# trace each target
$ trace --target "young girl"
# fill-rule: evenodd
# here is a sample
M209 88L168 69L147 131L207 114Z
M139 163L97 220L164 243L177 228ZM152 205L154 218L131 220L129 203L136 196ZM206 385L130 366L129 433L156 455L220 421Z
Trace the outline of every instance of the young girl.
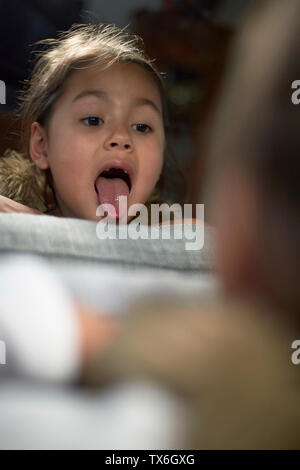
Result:
M100 204L108 204L115 209L117 217L123 215L118 212L120 196L125 196L128 207L136 203L159 202L159 196L164 184L167 160L164 156L166 145L165 135L166 105L161 76L139 47L137 38L129 35L113 26L91 25L76 25L56 39L49 39L41 42L49 47L39 57L23 95L19 112L22 125L22 155L8 150L0 161L0 194L37 211L60 216L99 220L96 211ZM2 203L11 211L16 204L2 197ZM16 211L22 210L22 206L17 207Z

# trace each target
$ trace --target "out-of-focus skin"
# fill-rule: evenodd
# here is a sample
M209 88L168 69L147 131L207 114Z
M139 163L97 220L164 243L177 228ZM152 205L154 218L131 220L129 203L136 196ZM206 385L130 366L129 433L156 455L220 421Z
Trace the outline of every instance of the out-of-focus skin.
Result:
M101 354L110 344L114 339L118 330L118 322L104 313L95 310L89 306L77 301L75 308L76 308L76 318L79 323L80 339L80 346L82 365L83 370L87 363L97 354Z

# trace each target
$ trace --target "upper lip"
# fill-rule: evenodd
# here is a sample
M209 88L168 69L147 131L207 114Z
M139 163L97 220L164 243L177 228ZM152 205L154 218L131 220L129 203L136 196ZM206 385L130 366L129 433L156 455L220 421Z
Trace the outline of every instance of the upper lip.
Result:
M135 178L136 172L132 163L127 160L126 160L119 158L112 158L103 163L99 170L98 170L95 181L96 183L97 178L100 176L103 171L108 170L112 168L116 168L121 169L127 172L130 178L131 186L131 190L136 179Z

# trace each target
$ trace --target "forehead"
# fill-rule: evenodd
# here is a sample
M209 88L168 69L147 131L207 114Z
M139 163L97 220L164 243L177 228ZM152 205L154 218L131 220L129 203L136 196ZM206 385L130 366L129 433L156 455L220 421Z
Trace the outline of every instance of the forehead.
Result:
M67 81L63 95L67 99L72 99L86 90L99 90L103 91L115 99L134 99L138 97L143 97L153 100L160 110L162 107L160 93L157 85L149 73L140 66L133 64L124 64L118 63L104 69L98 66L93 66L86 69L73 71Z

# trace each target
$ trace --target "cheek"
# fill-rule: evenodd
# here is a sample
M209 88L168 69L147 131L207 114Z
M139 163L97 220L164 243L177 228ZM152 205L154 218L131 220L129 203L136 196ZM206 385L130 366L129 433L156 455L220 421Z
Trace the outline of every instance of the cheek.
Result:
M155 142L147 147L147 151L144 150L144 155L142 163L143 165L143 172L145 175L145 177L157 180L161 173L164 161L164 144L159 142Z
M159 157L161 158L153 159L145 164L142 172L141 172L143 180L144 185L154 187L158 180L161 174L163 162L163 157Z
M84 173L85 169L88 168L88 156L91 152L89 143L82 140L77 132L67 132L62 135L60 132L57 132L50 142L49 151L49 165L54 175L59 179L65 177Z

